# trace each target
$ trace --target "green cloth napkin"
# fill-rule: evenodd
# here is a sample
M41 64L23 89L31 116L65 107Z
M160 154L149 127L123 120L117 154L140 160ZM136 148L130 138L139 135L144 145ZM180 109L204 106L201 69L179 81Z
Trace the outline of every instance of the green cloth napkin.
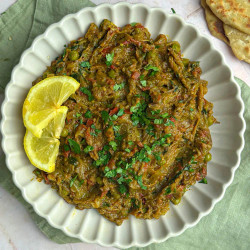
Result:
M152 244L144 249L150 250L156 249L158 250L169 249L249 249L250 245L250 199L249 201L250 190L249 163L250 147L246 144L245 148L242 154L242 159L241 164L235 175L234 181L227 190L223 200L217 204L212 212L204 218L194 227L186 231L178 237L172 238L163 243L157 244ZM34 38L45 31L50 24L58 21L64 16L69 13L73 13L87 6L94 6L94 4L87 0L18 0L16 4L9 8L5 13L0 16L0 86L3 90L9 81L13 66L17 64L21 54L25 48L29 47ZM0 157L0 185L13 195L26 207L32 218L38 227L47 237L60 244L67 243L81 242L77 239L66 236L62 231L54 228L49 225L46 220L36 214L31 206L23 199L20 191L13 183L11 174L5 164L5 156ZM241 79L235 78L241 89L243 99L246 107L244 115L247 125L245 136L246 143L250 140L250 89Z

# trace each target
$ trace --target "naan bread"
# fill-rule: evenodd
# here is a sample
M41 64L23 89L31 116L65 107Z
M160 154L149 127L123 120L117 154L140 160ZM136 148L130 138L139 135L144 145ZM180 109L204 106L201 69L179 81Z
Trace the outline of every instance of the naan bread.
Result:
M224 24L223 26L224 26L225 33L228 38L230 42L230 45L235 55L239 60L243 60L247 62L248 63L250 63L250 35L249 35L238 30L228 25Z
M248 0L206 0L207 4L215 15L226 24L227 24L245 33L250 35L250 1Z
M212 11L211 11L206 3L206 0L201 0L201 4L202 6L205 10L205 16L207 23L209 29L212 35L223 41L229 45L229 41L227 37L226 37L224 32L223 23L218 17L214 15Z

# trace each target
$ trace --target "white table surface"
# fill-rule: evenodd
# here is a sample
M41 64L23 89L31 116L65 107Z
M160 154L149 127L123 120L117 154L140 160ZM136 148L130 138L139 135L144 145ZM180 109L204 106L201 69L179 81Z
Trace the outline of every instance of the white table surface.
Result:
M0 250L10 249L17 250L40 250L49 249L72 250L97 250L106 249L111 250L116 248L104 248L95 244L76 243L60 245L53 242L43 235L33 222L25 208L11 195L0 187ZM145 3L153 7L159 7L163 8L168 12L172 8L188 22L192 23L204 33L209 35L213 42L215 47L223 53L226 61L233 71L235 76L237 76L246 82L250 87L250 65L244 62L239 61L232 53L231 49L224 43L210 35L204 18L203 10L200 5L200 0L127 0L127 2L136 3ZM16 2L16 0L0 0L0 13L4 12L9 6ZM91 0L96 4L105 3L103 2L114 3L119 2L116 0ZM0 96L0 104L4 97Z

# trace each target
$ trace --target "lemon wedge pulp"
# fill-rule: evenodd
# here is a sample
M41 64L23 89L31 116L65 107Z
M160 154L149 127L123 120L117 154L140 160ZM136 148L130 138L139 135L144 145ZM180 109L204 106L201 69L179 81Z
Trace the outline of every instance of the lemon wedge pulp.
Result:
M27 129L32 132L35 137L41 137L43 130L56 115L61 112L61 108L62 103L66 101L69 97L71 95L78 89L80 85L74 78L66 76L57 76L53 77L50 77L43 80L31 88L24 103L23 108L23 118L24 124Z
M61 106L61 104L67 100L69 96L75 92L79 88L80 84L72 78L67 76L57 76L48 78L40 82L31 88L25 101L23 107L23 118L24 124L27 129L24 139L24 149L31 163L38 168L49 173L53 172L55 169L55 164L59 149L60 142L59 139L63 128L65 124L65 121L68 109L66 106Z

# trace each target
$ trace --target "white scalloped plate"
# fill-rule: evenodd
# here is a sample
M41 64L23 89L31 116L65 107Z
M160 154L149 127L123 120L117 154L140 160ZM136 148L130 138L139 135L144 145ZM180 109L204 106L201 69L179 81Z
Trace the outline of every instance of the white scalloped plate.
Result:
M103 4L93 8L86 8L75 14L68 15L59 22L50 26L45 33L36 38L31 47L24 52L19 63L13 70L11 80L6 89L6 96L2 108L2 118L1 128L3 136L2 146L6 155L6 162L13 175L13 180L22 192L23 196L34 208L39 215L45 218L53 227L61 229L69 236L76 237L85 242L96 243L105 246L116 246L122 248L127 248L133 246L145 246L154 242L161 242L171 237L179 235L188 228L197 224L200 219L211 211L216 203L222 199L226 189L233 180L234 173L240 162L240 154L244 145L243 137L245 126L243 115L244 106L240 96L240 89L233 79L231 71L225 62L223 56L214 48L209 39L201 35L197 29L186 23L177 14L166 14L162 9L150 8L141 4L134 4L121 3L114 5ZM167 34L173 40L179 41L184 55L192 60L199 60L203 71L202 78L209 81L207 98L214 103L214 114L221 124L210 127L213 141L212 160L208 165L208 185L198 183L185 194L181 203L177 206L171 206L170 211L158 220L139 220L132 216L119 227L110 222L100 215L93 209L81 211L68 204L49 186L36 181L32 172L34 168L26 157L23 146L24 129L22 119L22 105L33 80L40 76L55 57L62 53L64 44L83 35L92 21L99 25L105 17L120 26L133 22L139 22L146 26L154 37L161 33Z

